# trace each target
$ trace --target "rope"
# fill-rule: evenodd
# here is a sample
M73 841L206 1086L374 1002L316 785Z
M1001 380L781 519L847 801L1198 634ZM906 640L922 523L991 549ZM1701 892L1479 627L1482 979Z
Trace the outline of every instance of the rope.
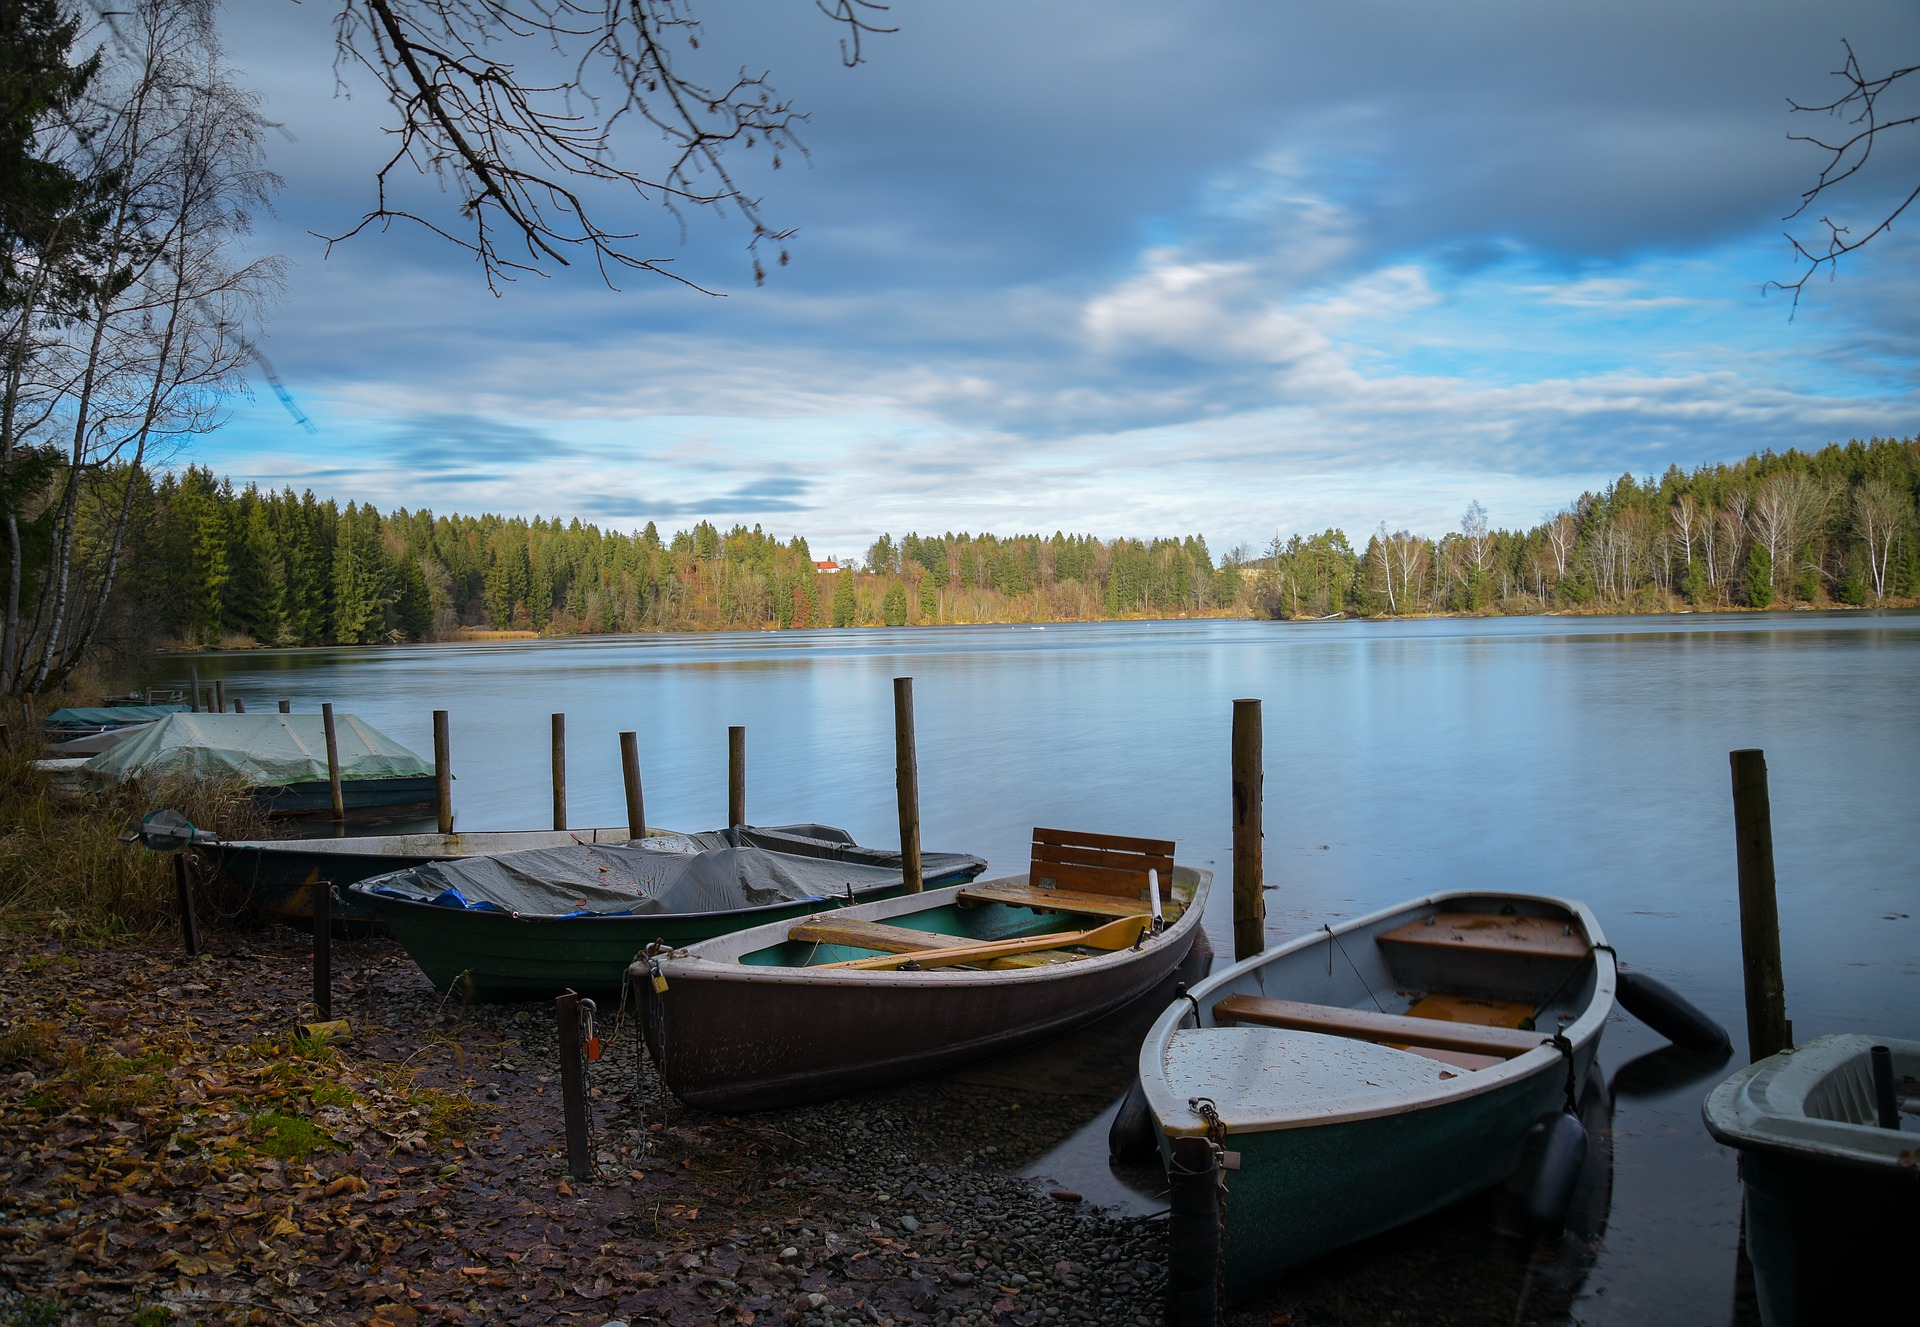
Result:
M1333 944L1339 948L1341 954L1347 961L1378 1011L1383 1013L1387 1012L1381 1004L1355 963L1345 949L1338 935L1329 925L1323 924L1322 929L1326 931ZM1329 954L1329 976L1332 969L1332 954L1330 949Z
M1567 1113L1579 1115L1575 1076L1574 1048L1571 1042L1563 1032L1556 1032L1548 1044L1553 1045L1562 1055L1566 1070L1565 1096L1566 1100L1565 1109Z

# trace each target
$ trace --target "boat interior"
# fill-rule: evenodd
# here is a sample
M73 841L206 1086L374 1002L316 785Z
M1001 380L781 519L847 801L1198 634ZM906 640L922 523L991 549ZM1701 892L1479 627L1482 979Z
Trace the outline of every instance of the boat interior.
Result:
M1214 1027L1254 1027L1323 1034L1388 1047L1471 1072L1492 1067L1536 1049L1588 1006L1595 986L1591 942L1578 916L1544 899L1457 896L1340 933L1326 928L1318 939L1276 953L1274 959L1213 992L1205 1007L1206 1022Z
M1173 867L1174 842L1036 827L1028 876L970 883L920 909L905 895L900 910L884 922L823 912L791 925L783 942L741 955L741 963L766 966L910 971L927 969L998 970L1049 966L1135 946L1159 925L1170 926L1182 916L1193 898L1196 877Z

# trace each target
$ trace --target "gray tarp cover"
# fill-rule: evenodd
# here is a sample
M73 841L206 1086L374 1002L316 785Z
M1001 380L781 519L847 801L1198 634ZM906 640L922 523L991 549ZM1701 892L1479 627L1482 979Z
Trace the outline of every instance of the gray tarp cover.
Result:
M239 778L254 785L273 786L327 780L329 776L322 714L220 714L175 712L153 723L138 735L92 758L83 769L94 780L108 782L171 774ZM336 739L343 780L430 776L434 772L418 755L351 714L336 715Z
M850 886L857 896L901 882L899 855L793 830L819 831L825 827L795 826L782 831L750 829L657 837L629 845L585 844L441 861L363 881L351 887L356 891L452 906L538 915L703 913L733 910L815 898L845 897ZM924 853L923 877L971 878L986 866L983 859L953 853ZM753 843L778 843L797 851L776 851ZM837 850L839 857L814 855Z

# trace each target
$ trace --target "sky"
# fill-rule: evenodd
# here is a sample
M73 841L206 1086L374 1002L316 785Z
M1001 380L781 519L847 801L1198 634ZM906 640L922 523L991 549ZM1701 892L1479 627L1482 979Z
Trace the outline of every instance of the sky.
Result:
M287 287L259 343L312 432L262 382L182 458L244 482L408 509L576 518L619 529L743 524L807 538L816 557L859 555L881 531L1204 535L1216 553L1339 526L1360 542L1380 524L1438 536L1478 500L1496 527L1522 528L1613 479L1920 429L1920 211L1792 299L1763 285L1797 275L1782 221L1817 174L1822 155L1788 134L1837 128L1787 107L1836 97L1845 38L1870 74L1920 60L1920 5L1911 0L1352 1L1336 6L1268 0L897 0L858 68L842 66L837 32L809 0L689 0L704 24L698 68L763 71L806 114L804 157L743 172L794 259L756 288L740 224L627 203L618 219L713 296L640 274L610 291L591 270L520 279L494 295L467 253L404 225L326 247L370 206L389 113L374 88L332 60L333 0L228 0L222 28L229 58L275 122L270 163L286 184L252 243L292 260ZM1863 176L1817 210L1869 227L1920 178L1920 131L1882 144ZM409 196L444 213L448 196L420 181Z

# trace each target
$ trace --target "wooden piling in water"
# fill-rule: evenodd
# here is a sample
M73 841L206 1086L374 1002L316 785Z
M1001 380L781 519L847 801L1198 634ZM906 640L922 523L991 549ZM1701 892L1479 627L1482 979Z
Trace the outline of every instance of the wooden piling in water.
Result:
M142 694L143 705L151 707L153 703L153 689L151 686L143 687Z
M448 710L434 710L433 715L433 731L435 774L435 799L439 834L452 834L453 818L451 798L450 739Z
M216 679L213 684L214 698L213 712L222 714L226 713L226 699L223 679Z
M628 821L629 837L635 839L647 837L647 829L645 820L641 774L637 749L637 733L629 731L619 733L619 742Z
M745 727L733 726L728 729L729 747L728 826L742 825L746 824L745 797Z
M1261 701L1257 699L1235 699L1232 729L1232 847L1234 952L1236 962L1264 951L1265 925L1263 845L1264 776Z
M1752 1061L1762 1060L1792 1045L1791 1025L1786 1017L1767 774L1763 750L1747 749L1730 752L1749 1056Z
M569 1171L574 1179L583 1180L589 1177L591 1161L588 1150L587 1107L585 1068L580 1021L580 997L571 988L556 999L564 1125Z
M243 714L246 712L243 698L237 695L233 699L233 712L237 714Z
M291 713L291 705L290 700L284 699L278 700L278 712L282 714L287 714Z
M565 725L565 713L552 713L551 718L551 772L552 784L553 828L559 830L567 830L566 790Z
M189 700L191 712L197 713L201 711L200 694L200 687L197 670L197 666L189 665Z
M905 893L923 892L923 883L917 777L917 759L911 677L893 678L896 739L896 787Z
M336 823L345 821L345 812L335 722L332 704L327 702L322 704L323 727L327 758L331 813Z

